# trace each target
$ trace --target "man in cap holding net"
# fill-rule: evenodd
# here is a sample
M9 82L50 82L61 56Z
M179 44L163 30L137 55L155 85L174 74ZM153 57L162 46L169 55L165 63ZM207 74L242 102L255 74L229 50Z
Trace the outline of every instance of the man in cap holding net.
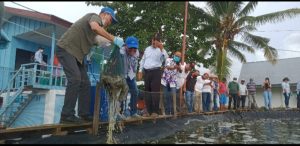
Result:
M115 24L117 21L113 9L108 7L104 7L99 14L89 13L84 16L75 22L62 36L59 40L57 44L57 48L56 53L60 63L62 65L68 81L66 89L65 96L64 104L61 115L61 122L68 122L81 123L85 121L92 121L93 118L90 114L90 82L85 65L83 60L90 51L90 50L95 43L95 39L98 34L111 42L121 48L123 46L124 42L122 38L114 36L108 33L105 29L112 24ZM78 115L81 117L79 118L75 116L75 110L74 110L77 99L78 99Z

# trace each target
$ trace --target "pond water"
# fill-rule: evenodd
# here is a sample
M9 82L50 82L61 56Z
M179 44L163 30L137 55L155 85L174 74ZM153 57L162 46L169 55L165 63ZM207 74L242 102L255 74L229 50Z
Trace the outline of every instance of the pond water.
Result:
M209 123L191 122L184 130L176 132L175 134L159 140L153 141L148 141L145 143L170 144L300 144L300 119L259 119L261 120L241 121L212 122Z

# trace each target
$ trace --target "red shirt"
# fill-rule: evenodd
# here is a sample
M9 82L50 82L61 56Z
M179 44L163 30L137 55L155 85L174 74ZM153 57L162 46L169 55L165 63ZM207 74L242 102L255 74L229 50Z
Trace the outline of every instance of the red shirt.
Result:
M222 83L224 82L219 82L219 94L223 94L227 93L227 88L226 84Z

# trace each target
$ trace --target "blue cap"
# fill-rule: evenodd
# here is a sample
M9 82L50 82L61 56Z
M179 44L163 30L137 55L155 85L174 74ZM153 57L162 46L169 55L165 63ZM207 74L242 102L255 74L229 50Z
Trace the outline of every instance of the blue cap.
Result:
M138 49L139 45L138 40L136 37L132 36L128 37L127 37L125 41L125 45L126 44L128 48L134 48Z
M118 21L115 16L114 10L109 7L105 7L103 8L102 8L100 13L107 13L111 15L113 22L112 21L113 24L118 22Z

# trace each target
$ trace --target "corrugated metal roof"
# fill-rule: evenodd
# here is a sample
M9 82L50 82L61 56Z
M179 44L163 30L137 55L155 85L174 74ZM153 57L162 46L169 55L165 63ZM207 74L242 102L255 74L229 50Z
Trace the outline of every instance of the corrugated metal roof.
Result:
M255 83L258 85L261 85L266 77L269 77L271 84L281 84L284 77L288 77L290 79L290 83L297 83L300 79L300 57L295 57L297 58L278 59L276 64L274 65L267 61L252 62L246 63L243 64L242 67L239 78L239 80L244 79L246 80L246 84L248 82L250 78L253 78Z

